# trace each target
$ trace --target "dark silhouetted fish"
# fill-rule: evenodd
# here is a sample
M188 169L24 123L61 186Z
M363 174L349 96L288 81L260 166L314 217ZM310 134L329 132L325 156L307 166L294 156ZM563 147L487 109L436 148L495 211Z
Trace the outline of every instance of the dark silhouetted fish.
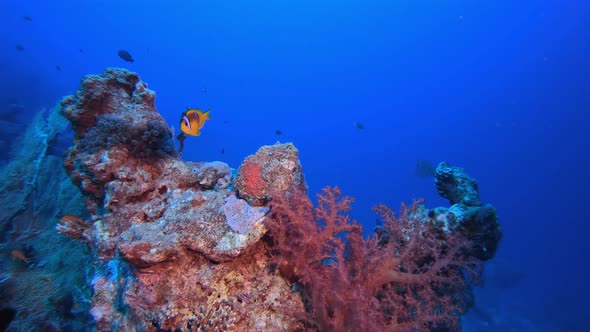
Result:
M20 44L17 44L16 46L16 50L18 51L22 51L24 50L24 46Z
M224 154L224 148L221 148L220 153L223 154Z
M361 130L365 128L363 124L359 122L354 122L354 125L357 129Z
M6 330L10 324L14 319L16 315L16 310L12 308L4 308L0 310L0 332L2 332Z
M22 16L22 18L23 20L28 22L32 22L32 18L29 16Z
M281 130L277 129L276 131L275 129L275 134L278 135L282 135L283 133Z
M62 69L60 65L56 65L55 68L57 71L61 72L62 70Z
M130 53L128 51L124 50L119 50L118 52L118 56L127 62L131 62L130 63L134 62L134 60Z
M426 160L418 160L416 161L415 170L415 174L417 177L424 178L434 177L436 168L437 167L430 162Z

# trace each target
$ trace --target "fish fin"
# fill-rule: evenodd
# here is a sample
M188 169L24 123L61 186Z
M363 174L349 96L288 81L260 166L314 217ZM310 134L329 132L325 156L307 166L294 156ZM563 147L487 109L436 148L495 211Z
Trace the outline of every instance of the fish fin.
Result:
M211 119L210 114L209 116L211 110L207 110L204 114L203 112L204 120L209 120Z

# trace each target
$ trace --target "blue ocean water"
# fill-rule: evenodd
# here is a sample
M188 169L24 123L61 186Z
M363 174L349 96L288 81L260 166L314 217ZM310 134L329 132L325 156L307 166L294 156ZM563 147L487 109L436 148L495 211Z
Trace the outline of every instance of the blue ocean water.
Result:
M4 1L0 6L0 105L16 102L25 108L18 116L26 123L41 107L51 107L64 95L76 92L81 76L103 72L106 67L123 67L138 73L155 93L158 110L178 132L180 115L188 106L212 110L201 136L187 138L183 160L221 160L236 168L245 157L267 143L292 142L297 146L311 194L320 191L324 185L337 185L356 199L353 214L370 233L376 218L370 208L381 201L392 206L424 197L428 206L447 205L437 194L431 178L414 176L416 160L443 161L462 167L478 181L482 200L496 205L504 234L498 255L488 266L487 285L478 292L476 309L465 318L465 331L581 331L590 329L590 287L586 280L590 272L587 214L590 160L590 56L590 3L583 1L332 1L102 1ZM117 56L117 50L127 50L136 61L129 63Z

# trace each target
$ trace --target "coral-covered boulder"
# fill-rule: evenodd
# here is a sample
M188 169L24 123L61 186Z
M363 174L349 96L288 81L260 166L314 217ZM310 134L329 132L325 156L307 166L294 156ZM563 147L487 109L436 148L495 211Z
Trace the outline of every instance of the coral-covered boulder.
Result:
M113 169L131 173L137 170L141 173L137 176L139 181L146 183L162 171L162 164L156 162L163 159L178 158L178 153L175 148L171 132L164 120L156 110L154 104L155 95L137 75L122 69L109 68L103 75L90 75L82 80L81 88L76 95L65 97L62 101L62 114L71 122L75 135L75 146L71 149L65 164L75 183L82 187L85 192L99 200L103 198L105 186L114 179L120 179L125 174L112 174ZM136 167L133 162L151 163L151 168Z
M461 168L442 162L437 167L435 173L435 184L441 196L448 199L452 205L448 208L440 207L430 210L430 217L438 223L442 224L446 230L458 228L469 238L478 240L473 242L472 255L482 260L487 260L494 257L503 234L494 207L489 204L484 205L480 201L477 181L471 177Z
M440 196L448 199L451 204L461 203L468 206L477 206L481 205L479 198L478 185L476 181L465 173L464 169L457 167L453 167L442 161L437 167L435 171L435 184Z
M234 185L240 196L252 204L257 206L264 205L269 201L273 192L283 192L287 190L292 186L296 187L305 192L306 192L306 187L301 166L299 162L298 151L292 143L280 144L278 143L271 146L263 146L253 155L248 156L239 168L237 177Z

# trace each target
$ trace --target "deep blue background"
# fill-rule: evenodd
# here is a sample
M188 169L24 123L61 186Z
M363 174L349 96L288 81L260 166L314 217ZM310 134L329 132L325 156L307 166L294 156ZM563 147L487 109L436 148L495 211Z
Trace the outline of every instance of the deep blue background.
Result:
M505 235L495 262L490 265L488 287L479 291L478 308L466 323L466 330L476 330L477 320L488 319L491 331L522 331L587 330L590 326L589 284L590 222L588 215L590 124L590 1L375 1L265 1L28 1L2 0L0 7L0 108L11 98L18 98L30 114L55 104L60 97L75 91L82 75L100 73L107 67L124 67L137 72L157 94L157 107L171 126L178 128L179 115L187 106L211 109L212 120L207 122L200 137L187 139L184 157L189 160L222 160L234 167L262 145L290 141L296 144L312 194L326 185L337 185L357 199L353 215L371 229L375 219L370 207L381 201L397 207L399 203L423 196L429 206L448 204L437 196L431 179L414 177L415 160L446 161L463 167L480 182L481 199L496 205ZM119 48L129 51L137 61L129 65L117 56ZM363 131L353 126L353 122L363 123ZM31 23L21 18L25 15L32 17ZM505 279L513 280L512 285L500 282Z

